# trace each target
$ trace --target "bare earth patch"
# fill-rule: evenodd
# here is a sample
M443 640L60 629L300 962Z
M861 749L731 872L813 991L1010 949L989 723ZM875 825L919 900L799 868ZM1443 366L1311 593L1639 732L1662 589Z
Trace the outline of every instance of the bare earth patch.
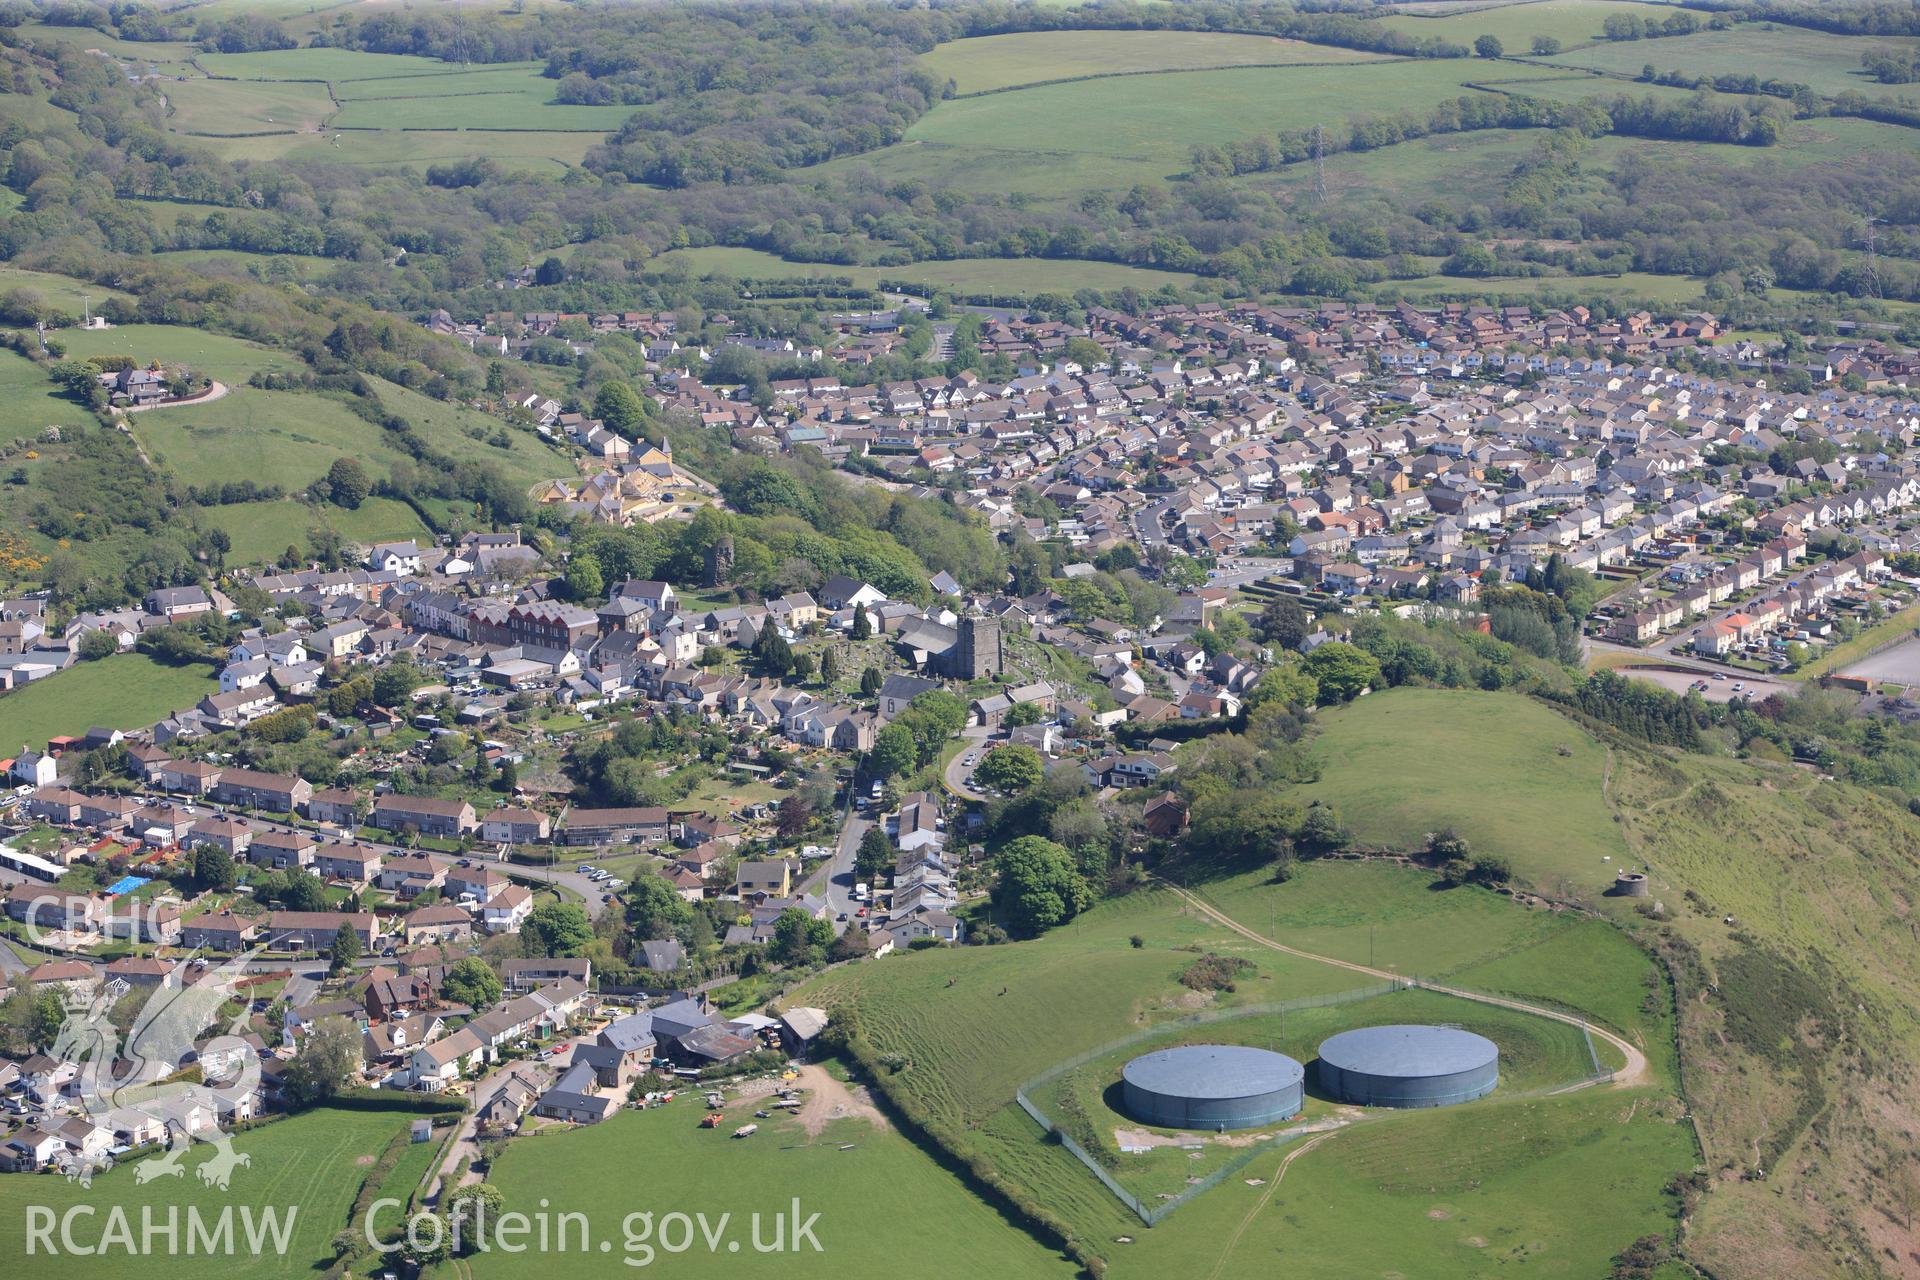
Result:
M832 1121L850 1117L865 1118L874 1128L883 1130L889 1127L886 1119L873 1103L865 1088L851 1089L818 1066L804 1066L799 1069L798 1085L807 1090L807 1098L797 1115L809 1137L817 1137Z

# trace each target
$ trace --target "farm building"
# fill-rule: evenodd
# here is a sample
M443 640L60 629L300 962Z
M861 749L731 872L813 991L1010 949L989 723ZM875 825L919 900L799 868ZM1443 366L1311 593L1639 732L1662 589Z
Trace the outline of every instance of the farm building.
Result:
M1164 1127L1218 1130L1253 1128L1291 1117L1302 1110L1304 1068L1291 1057L1253 1047L1222 1045L1186 1045L1154 1052L1129 1060L1122 1072L1125 1107L1138 1121Z
M1443 1106L1483 1097L1498 1085L1498 1047L1489 1039L1451 1026L1385 1025L1355 1029L1333 1036L1320 1045L1319 1079L1323 1088L1336 1099L1354 1104L1409 1108Z

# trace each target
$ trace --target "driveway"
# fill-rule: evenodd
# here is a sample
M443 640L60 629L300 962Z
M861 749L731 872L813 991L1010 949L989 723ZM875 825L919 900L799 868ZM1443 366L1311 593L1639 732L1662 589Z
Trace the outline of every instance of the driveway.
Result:
M462 1170L457 1186L482 1181L483 1176L467 1171L465 1165L479 1154L476 1138L479 1114L498 1092L512 1079L519 1078L528 1082L538 1091L544 1091L551 1078L551 1072L529 1060L507 1064L476 1082L471 1095L472 1107L462 1120L458 1136L451 1144L427 1197L428 1203L437 1203L445 1187L446 1179L456 1170Z

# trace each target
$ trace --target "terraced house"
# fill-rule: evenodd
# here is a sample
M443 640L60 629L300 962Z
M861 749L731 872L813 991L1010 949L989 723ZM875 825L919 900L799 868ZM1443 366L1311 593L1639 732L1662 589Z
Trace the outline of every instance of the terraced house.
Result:
M473 806L465 801L452 801L426 796L413 796L388 793L375 800L370 820L372 825L384 831L399 832L410 826L422 834L438 838L457 839L478 826Z

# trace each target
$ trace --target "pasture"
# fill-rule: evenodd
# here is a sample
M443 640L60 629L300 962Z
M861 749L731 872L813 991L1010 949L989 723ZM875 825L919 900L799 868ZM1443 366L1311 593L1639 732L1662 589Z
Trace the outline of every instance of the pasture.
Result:
M1113 77L1034 87L941 103L908 130L904 142L861 157L829 163L846 169L867 165L880 175L916 176L922 164L949 172L988 168L1002 185L1062 195L1090 188L1110 189L1183 171L1194 144L1345 120L1360 108L1420 110L1468 92L1469 83L1488 74L1485 64L1468 60L1382 61L1343 65L1237 69ZM1524 82L1566 73L1508 65L1500 78ZM936 147L942 154L902 161L907 152Z
M26 1250L26 1206L39 1204L59 1213L75 1205L100 1206L93 1219L79 1219L78 1240L103 1230L108 1205L125 1211L137 1234L143 1209L150 1209L159 1223L176 1207L181 1215L181 1247L172 1255L163 1247L138 1257L137 1272L161 1280L194 1280L216 1266L221 1275L246 1280L312 1275L333 1261L332 1237L344 1228L366 1170L409 1121L403 1113L326 1110L276 1121L235 1138L235 1148L251 1157L251 1164L235 1171L229 1192L204 1186L193 1172L213 1151L198 1144L185 1159L187 1174L135 1185L132 1167L116 1168L97 1178L91 1190L57 1177L10 1175L0 1179L0 1256L13 1274L31 1273L51 1280L100 1276L102 1268L135 1270L116 1250L101 1257L79 1257L63 1250L49 1256L44 1246L29 1260ZM191 1205L209 1222L230 1204L235 1210L235 1251L215 1259L192 1254L185 1248L186 1209ZM292 1222L286 1251L247 1249L239 1219L243 1207L258 1213L271 1209Z
M715 246L667 251L650 260L648 269L694 277L724 275L739 279L846 279L861 287L875 288L884 280L967 294L1003 292L1022 295L1046 291L1071 292L1083 288L1108 290L1132 287L1146 292L1164 287L1185 288L1198 282L1193 274L1091 260L978 258L925 261L886 267L791 262L758 250Z
M93 415L80 405L58 393L42 368L11 350L0 350L0 439L36 438L49 426L71 427L91 424Z
M576 469L568 456L545 443L535 432L457 403L441 401L379 378L368 378L386 409L405 417L431 447L463 460L490 463L516 484L529 487L540 480L575 475Z
M45 304L80 317L88 300L95 308L108 298L126 299L131 296L122 291L55 273L30 270L11 264L0 264L0 291L20 290L33 293Z
M310 532L317 527L332 528L350 541L366 544L412 538L429 539L433 535L410 506L393 499L371 496L353 511L328 504L309 505L289 499L226 505L205 509L200 523L225 530L233 543L226 562L232 566L273 563L290 545L304 552L310 547Z
M216 145L226 158L315 160L372 165L420 164L485 156L510 167L557 171L580 161L587 149L623 122L633 109L620 106L580 106L553 102L556 82L541 75L544 63L526 62L464 66L423 57L332 48L307 48L254 53L205 55L200 64L219 79L206 82L188 104L232 102L240 108L247 127L199 128L176 119L176 128L228 135ZM316 93L323 107L293 115L289 103L311 103ZM275 110L274 123L261 127L258 120Z
M263 370L291 370L302 367L297 357L253 342L200 329L161 324L127 324L107 330L69 330L59 335L72 358L83 359L97 355L124 355L143 365L156 360L167 366L185 366L234 387L243 383L255 372Z
M220 140L212 145L227 159L311 161L339 164L420 168L433 163L481 157L490 158L509 170L558 174L581 161L589 148L603 141L598 132L546 132L531 130L408 130L357 129L316 134L285 134Z
M322 476L337 457L350 456L362 461L372 475L381 476L402 453L385 439L385 432L329 396L238 387L221 399L206 404L154 410L129 416L129 426L155 463L170 469L191 485L205 485L250 479L295 493Z
M1579 1278L1608 1274L1609 1259L1639 1235L1672 1231L1671 1202L1661 1189L1695 1160L1676 1101L1591 1090L1563 1097L1498 1100L1456 1108L1399 1113L1337 1132L1303 1152L1300 1143L1266 1154L1129 1244L1107 1246L1113 1277L1193 1275L1227 1280L1271 1276L1279 1266L1302 1275L1396 1275L1466 1280L1517 1265L1528 1275Z
M1541 704L1516 695L1405 688L1378 693L1323 715L1311 749L1322 770L1320 781L1299 789L1300 799L1316 799L1333 806L1362 843L1416 850L1430 833L1450 826L1476 851L1508 856L1528 879L1550 893L1584 897L1606 887L1628 862L1628 850L1603 796L1607 751L1576 725Z
M146 726L220 689L208 665L168 666L141 654L125 654L79 664L0 696L0 738L11 752L21 744L41 746L52 736L84 734L92 726L129 730ZM0 1187L13 1180L0 1180Z
M315 131L335 109L323 83L287 83L193 79L167 85L169 108L168 126L176 132L199 136L226 137L259 133L298 133Z
M747 1141L728 1138L736 1112L720 1130L698 1129L699 1103L685 1093L678 1102L647 1112L623 1110L597 1126L515 1139L490 1173L509 1209L532 1213L538 1205L585 1214L595 1237L590 1249L565 1255L491 1253L467 1259L460 1270L482 1280L573 1274L605 1276L625 1274L654 1256L677 1276L777 1276L785 1280L838 1280L859 1257L900 1251L876 1242L875 1229L885 1224L913 1223L912 1256L926 1274L1070 1278L1074 1265L1041 1246L905 1137L860 1118L837 1119L815 1138L788 1117L760 1121L760 1132ZM648 1212L656 1224L668 1213L732 1215L721 1244L677 1254L643 1254L626 1236L627 1214ZM787 1215L797 1196L801 1215L819 1214L814 1233L821 1248L762 1254L751 1249L753 1215L760 1214L763 1242L772 1239L772 1218ZM637 1167L647 1171L643 1188L630 1175Z
M1041 82L1138 73L1227 67L1352 62L1376 59L1365 52L1263 36L1202 32L1116 31L1055 31L1017 33L968 38L939 45L919 59L930 71L954 82L958 95L970 95Z
M101 53L120 60L144 74L151 67L166 75L199 75L189 64L196 51L196 46L188 41L156 42L125 40L90 27L51 26L31 21L16 28L19 35L39 44L67 45Z
M1912 85L1884 85L1863 71L1861 53L1877 48L1914 49L1920 42L1910 38L1854 36L1745 22L1727 31L1703 31L1691 36L1657 40L1605 42L1540 61L1633 76L1649 63L1662 72L1677 71L1693 76L1750 75L1807 85L1817 93L1830 96L1853 90L1871 97L1911 96Z
M1508 53L1526 53L1534 35L1558 38L1566 49L1581 46L1602 39L1604 18L1616 13L1631 13L1652 21L1661 21L1670 14L1667 6L1614 0L1599 4L1589 0L1534 0L1433 16L1416 12L1400 13L1378 19L1384 26L1421 38L1439 38L1470 46L1479 36L1490 34L1501 40ZM1675 45L1675 58L1683 61L1687 55L1678 51L1678 42L1692 37L1675 37L1654 41L1626 42L1634 47L1648 48L1660 42Z

